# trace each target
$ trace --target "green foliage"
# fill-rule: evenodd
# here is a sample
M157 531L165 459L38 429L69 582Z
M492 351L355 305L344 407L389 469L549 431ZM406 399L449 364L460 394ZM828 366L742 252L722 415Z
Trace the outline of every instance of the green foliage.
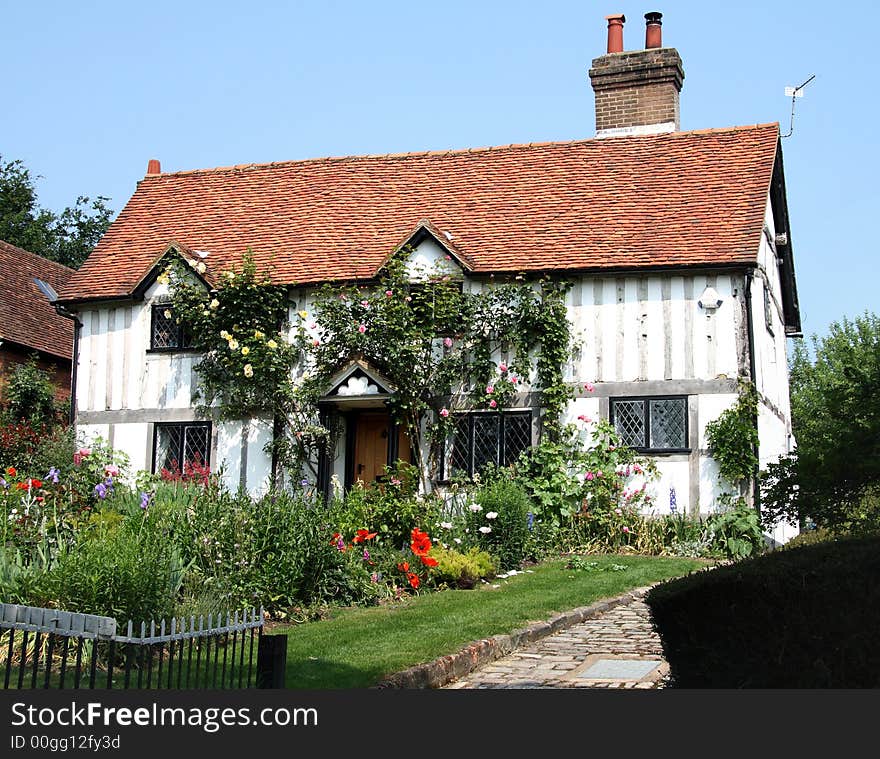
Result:
M477 541L477 546L488 552L497 559L498 567L503 570L518 569L526 557L528 534L528 513L530 509L530 500L527 492L508 470L497 470L473 494L474 503L481 507L480 511L466 511L468 517L466 523L470 533Z
M496 571L496 566L491 555L486 551L481 550L477 547L473 547L463 553L453 548L444 548L440 546L434 546L428 554L438 561L438 565L433 569L432 574L437 584L462 589L471 589L481 580L492 578Z
M65 208L60 214L38 207L34 179L22 161L16 160L4 163L0 155L0 239L33 253L76 269L84 262L108 227L113 213L106 205L108 198L100 196L94 200L84 196L78 197L74 206Z
M361 483L356 484L346 495L333 499L328 507L328 520L346 541L355 535L358 528L377 533L376 543L400 549L409 544L412 528L425 529L436 522L440 507L438 500L430 496L421 496L416 492L418 487L417 475L409 465L404 465L393 471L400 475L390 474L388 483L368 487Z
M6 413L11 422L25 422L35 426L52 427L59 422L59 410L55 398L55 386L50 372L40 369L37 364L37 358L33 355L25 363L17 365L9 378L4 391L6 399Z
M717 418L706 425L706 434L710 454L718 464L721 478L735 488L743 481L751 481L758 469L757 392L751 383L741 382L737 401Z
M880 684L880 650L875 642L880 620L880 537L875 536L843 539L771 552L657 585L645 597L672 673L673 687L702 689L813 688L877 688Z
M719 547L729 559L739 560L761 552L765 544L758 514L756 510L748 505L744 500L738 499L733 506L710 515L707 522L707 528L713 536L713 544Z
M57 607L65 610L111 616L122 624L128 620L143 621L170 616L174 610L174 602L180 589L185 569L177 547L165 539L164 535L148 527L145 514L140 520L133 519L117 524L99 523L78 533L75 542L60 554L46 577L47 591Z
M614 428L606 421L591 423L582 420L579 424L562 427L555 438L546 435L537 446L524 453L517 465L517 475L532 499L532 511L537 519L559 526L577 514L588 513L605 516L617 509L633 512L645 505L650 505L651 498L646 489L647 483L656 476L656 467L651 459L641 456L622 443Z
M790 365L791 400L794 436L797 442L796 452L768 470L763 479L762 504L769 517L784 517L795 523L811 518L817 525L844 530L854 529L867 530L880 526L880 510L876 509L877 498L871 495L880 484L880 382L880 317L866 311L862 316L832 323L825 337L812 336L812 356L804 342L797 342Z

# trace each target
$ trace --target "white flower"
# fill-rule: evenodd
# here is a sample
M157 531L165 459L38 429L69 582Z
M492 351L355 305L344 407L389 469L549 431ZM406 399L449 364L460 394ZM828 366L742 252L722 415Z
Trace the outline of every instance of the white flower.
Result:
M172 314L170 310L166 308L163 312L163 315L165 319L170 319L172 318Z
M452 529L453 526L451 522L441 522L440 525L443 529L448 529L446 530Z
M483 526L479 528L479 531L484 534L489 534L492 530L492 528L488 526Z
M497 518L498 516L497 512L492 511L494 512L489 512L485 515L487 519L493 520Z
M246 364L244 367L243 372L245 376L249 378L253 377L253 369L251 364Z
M475 503L471 503L468 508L473 512L476 513L482 511L482 507L479 504Z
M234 351L238 349L239 345L238 341L234 339L230 339L228 343L228 346L230 350Z
M453 541L457 544L461 544L461 539L456 537L457 538L453 538Z
M219 301L215 298L216 299L212 299L209 305L210 309L217 309L219 306Z

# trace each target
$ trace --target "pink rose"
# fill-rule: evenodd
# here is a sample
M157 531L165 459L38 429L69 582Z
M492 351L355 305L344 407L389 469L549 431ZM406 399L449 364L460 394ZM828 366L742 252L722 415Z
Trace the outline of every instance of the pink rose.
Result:
M449 416L449 412L447 408L443 407L439 412L441 417L445 418Z
M389 298L393 296L393 291L389 289L390 290L386 290L385 293L386 297L390 297Z
M584 389L588 391L589 392L593 392L595 388L593 384L588 382L584 385Z
M490 401L489 405L491 408L495 408L497 407L497 403L494 399Z
M494 386L490 385L487 385L485 390L486 394L492 394L494 391Z
M503 362L499 364L499 371L502 373L506 373L508 370L507 364Z
M366 330L366 326L364 324L360 324L358 328L359 333L363 334Z
M594 474L590 471L588 471L585 476L586 481L592 481L594 478Z
M447 348L451 348L453 344L453 340L449 337L445 337L443 341L443 345Z

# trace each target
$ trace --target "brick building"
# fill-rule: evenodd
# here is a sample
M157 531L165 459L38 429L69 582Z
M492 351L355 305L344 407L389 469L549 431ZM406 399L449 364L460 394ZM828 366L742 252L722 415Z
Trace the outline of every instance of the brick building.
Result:
M76 271L0 240L0 403L4 398L4 390L7 378L19 364L23 364L32 356L36 356L39 367L50 372L56 385L56 396L60 401L70 397L74 329L73 321L58 314L50 301Z

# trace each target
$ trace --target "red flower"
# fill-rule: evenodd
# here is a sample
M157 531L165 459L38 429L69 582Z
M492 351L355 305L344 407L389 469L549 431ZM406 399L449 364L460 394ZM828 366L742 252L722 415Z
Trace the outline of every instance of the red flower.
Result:
M7 475L11 477L15 477L17 475L17 471L14 467L10 466L11 467L8 467L6 471Z
M407 576L410 584L413 589L418 589L420 582L419 576L413 573L409 573Z
M376 537L377 533L370 533L365 529L358 529L356 535L353 539L353 543L360 543L373 538Z
M23 482L19 482L16 487L21 490L30 490L31 488L38 489L42 487L43 485L42 481L37 479L29 479Z
M413 553L419 556L426 554L431 549L432 545L429 537L427 533L422 531L417 528L413 528L411 535L411 542L410 546Z
M423 565L427 567L434 567L438 565L438 561L434 558L426 555L421 555L420 559Z
M409 566L408 562L402 562L397 565L398 570L402 572L408 572L409 570Z

